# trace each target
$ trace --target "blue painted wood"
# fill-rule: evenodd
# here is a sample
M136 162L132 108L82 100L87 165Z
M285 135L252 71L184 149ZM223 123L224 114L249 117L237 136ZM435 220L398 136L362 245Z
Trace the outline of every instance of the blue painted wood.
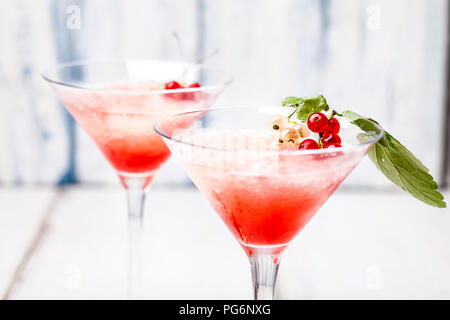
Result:
M79 30L75 29L69 29L67 26L67 19L69 18L67 14L67 9L70 5L74 5L74 1L66 0L52 0L52 28L55 45L57 60L58 63L83 59L86 58L81 52L80 43ZM67 146L68 160L67 167L58 182L58 185L73 184L79 182L77 177L75 160L77 151L76 134L77 127L73 118L67 111L61 103L60 104L61 108L63 109L65 126L67 131ZM85 7L85 0L75 2L77 5L81 13ZM81 74L76 76L81 80L82 80L83 75Z
M179 55L171 33L176 30L181 37L187 59L194 60L219 48L219 54L209 59L206 63L226 70L235 76L235 82L218 101L217 105L278 104L281 97L288 95L324 93L333 105L341 109L354 109L378 119L419 156L437 174L442 164L443 124L430 125L432 118L443 114L448 0L282 0L213 1L201 0L99 0L95 1L77 0L18 0L0 2L0 181L8 183L31 183L52 181L61 184L74 182L105 183L116 181L114 174L89 138L76 125L64 109L52 109L50 102L56 99L43 82L37 79L38 73L50 63L86 58L155 58L178 59ZM351 185L388 185L369 165L365 163L347 182ZM185 181L178 166L170 164L158 178L160 182L176 182ZM67 29L67 7L77 5L81 11L81 29Z

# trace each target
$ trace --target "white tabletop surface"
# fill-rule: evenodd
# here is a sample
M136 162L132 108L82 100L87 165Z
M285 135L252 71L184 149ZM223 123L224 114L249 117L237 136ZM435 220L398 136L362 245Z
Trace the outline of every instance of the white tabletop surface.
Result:
M398 191L340 190L328 202L288 248L282 261L276 295L282 299L410 298L450 298L450 209L432 209ZM119 187L21 188L2 187L0 191L0 297L12 299L121 299L125 297L126 285L126 209L124 192ZM198 191L192 187L178 188L154 187L148 197L144 230L144 297L153 299L251 299L251 281L249 264L243 251Z

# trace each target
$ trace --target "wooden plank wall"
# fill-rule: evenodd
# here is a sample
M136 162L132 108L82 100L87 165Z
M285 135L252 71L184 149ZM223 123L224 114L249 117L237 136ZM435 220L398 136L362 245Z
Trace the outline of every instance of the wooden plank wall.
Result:
M175 29L180 35L187 58L193 60L219 49L219 53L207 62L235 75L235 82L218 101L218 105L278 104L282 96L324 93L332 105L340 109L353 109L377 119L392 133L397 136L427 164L435 175L439 175L443 164L445 78L448 8L447 0L246 0L92 0L17 0L0 2L0 183L11 184L57 183L63 179L90 183L108 183L116 181L114 173L86 135L71 122L47 86L40 78L40 72L51 63L75 59L121 57L178 59L178 52L171 34ZM345 183L352 186L384 186L387 181L378 175L366 160ZM184 183L186 179L179 167L170 163L158 178L159 182ZM68 19L74 13L67 8L74 5L80 10L80 28L68 28Z

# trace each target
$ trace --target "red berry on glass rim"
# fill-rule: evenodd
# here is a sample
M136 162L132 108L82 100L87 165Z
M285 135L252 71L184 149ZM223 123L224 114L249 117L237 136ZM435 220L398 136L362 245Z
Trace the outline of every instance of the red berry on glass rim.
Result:
M327 130L328 131L336 135L339 133L340 129L340 124L338 120L339 119L333 118L329 120L329 122Z
M165 89L168 90L180 89L183 87L176 81L170 81L165 84Z
M318 143L314 140L310 139L306 139L300 143L299 148L301 150L308 150L319 149L319 147Z
M166 83L165 84L165 89L167 90L171 90L182 89L184 88L179 82L175 81L170 81ZM172 99L177 100L183 100L186 98L186 94L184 92L180 92L178 93L174 93L166 94L165 96Z
M185 95L186 99L189 100L194 100L196 99L198 94L200 94L200 92L196 91L192 92L186 92ZM191 84L186 88L199 88L202 86L197 82Z
M197 82L191 84L187 87L191 88L195 88L200 87L202 86Z
M317 133L321 133L327 130L329 123L328 119L325 114L321 113L314 113L309 116L307 123L308 127L312 132Z
M336 134L331 133L333 132L327 131L323 134L322 140L324 144L324 145L328 145L333 143L337 143L340 144L341 142L341 138Z

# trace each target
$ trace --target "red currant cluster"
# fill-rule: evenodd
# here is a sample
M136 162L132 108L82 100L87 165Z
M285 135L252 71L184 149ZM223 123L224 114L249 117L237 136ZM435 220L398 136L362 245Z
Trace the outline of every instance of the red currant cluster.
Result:
M198 88L202 86L197 82L193 83L186 87L180 84L179 82L175 81L166 82L164 88L167 90L171 90L189 88ZM169 97L178 100L195 100L197 92L182 92L180 93L174 93L167 96Z
M342 147L341 143L341 139L338 134L340 130L340 124L338 120L332 116L330 120L324 113L314 113L309 116L307 123L309 130L315 133L319 133L319 143L312 139L305 140L300 144L299 149L304 150L326 148L338 148Z

